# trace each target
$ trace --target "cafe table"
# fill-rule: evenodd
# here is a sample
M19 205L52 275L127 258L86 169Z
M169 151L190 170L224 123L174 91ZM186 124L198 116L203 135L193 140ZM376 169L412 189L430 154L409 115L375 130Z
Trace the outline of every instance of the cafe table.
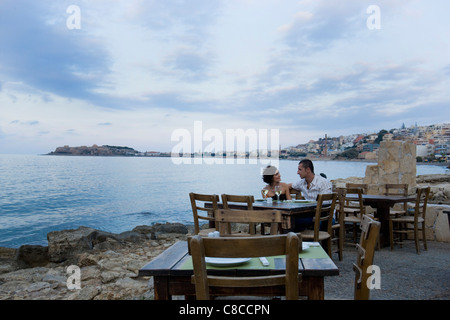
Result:
M192 259L188 252L187 241L179 241L166 250L139 270L138 277L153 276L154 280L154 290L155 300L171 300L174 295L183 296L187 299L195 299L195 285L190 282L193 274ZM299 285L300 296L304 296L312 300L324 300L324 277L340 275L338 268L318 243L312 243L316 246L301 251L299 255L299 272L302 276ZM241 265L224 267L207 264L209 274L224 276L261 276L285 273L285 259L283 255L276 257L266 257L270 261L270 266L263 266L258 258L253 258ZM273 287L239 288L223 288L211 287L211 295L248 296L285 296L285 286L275 286Z
M282 215L282 224L281 226L283 234L294 230L295 226L295 218L313 217L317 206L317 201L298 200L272 201L271 203L265 200L257 199L253 204L253 210L277 210L281 211ZM227 206L231 209L247 210L247 203L238 204L240 203L234 203ZM205 207L211 208L212 204L206 202ZM222 203L218 203L218 206L221 210L223 207Z
M371 207L376 209L375 216L381 224L380 235L380 243L381 247L389 246L390 242L389 235L389 230L390 208L394 206L397 203L412 202L416 199L415 195L408 196L388 195L372 195L362 194L363 204ZM358 201L358 195L354 194L348 194L347 198L352 201Z

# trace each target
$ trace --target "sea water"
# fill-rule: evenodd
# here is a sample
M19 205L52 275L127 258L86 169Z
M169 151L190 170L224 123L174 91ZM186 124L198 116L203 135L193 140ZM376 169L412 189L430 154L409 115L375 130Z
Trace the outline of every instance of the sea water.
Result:
M71 156L9 155L0 155L0 246L11 247L18 247L23 244L47 245L46 234L54 230L72 229L85 226L116 233L130 230L139 225L150 225L155 223L176 222L193 225L192 213L188 192L216 194L228 193L261 196L260 191L264 184L261 177L263 165L259 164L175 164L171 158L145 157L105 157ZM329 179L346 178L351 176L364 177L366 166L374 163L335 161L314 161L316 173L325 173ZM297 172L298 161L279 160L279 168L283 182L294 182L299 179ZM449 170L444 167L418 165L416 174L443 173Z

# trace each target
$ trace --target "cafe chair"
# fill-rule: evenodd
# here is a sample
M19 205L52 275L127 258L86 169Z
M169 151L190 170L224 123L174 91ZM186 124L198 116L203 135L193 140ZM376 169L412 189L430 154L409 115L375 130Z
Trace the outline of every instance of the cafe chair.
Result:
M430 192L430 187L418 187L416 191L416 198L414 210L414 216L406 215L401 217L395 218L390 218L389 223L389 230L391 249L392 251L394 248L394 234L406 235L412 232L414 235L415 245L417 254L421 253L420 252L419 245L419 231L423 232L422 233L422 239L424 247L424 250L427 250L426 236L425 231L425 223L427 204ZM400 245L403 241L402 236L400 238Z
M221 196L224 210L225 209L232 209L233 203L246 203L247 205L247 210L253 210L254 196L252 195L238 195L222 194ZM255 225L254 223L249 223L248 225L248 229L249 229L248 233L243 233L243 235L255 235L256 230ZM231 233L231 224L228 224L229 228L230 228L229 233Z
M343 260L343 248L345 237L345 230L344 219L345 215L343 202L345 202L346 188L337 188L336 190L337 196L337 200L335 208L334 224L332 226L332 242L337 242L337 251L340 262Z
M346 183L346 188L354 189L355 188L361 188L363 194L367 194L368 190L368 184L351 183Z
M270 224L270 235L277 235L281 227L282 219L281 212L276 210L238 210L222 209L218 209L215 213L216 225L219 228L220 236L234 236L240 234L232 234L230 231L230 223L265 223Z
M260 287L285 286L286 300L297 300L299 295L298 287L301 276L299 273L299 238L292 232L285 235L245 237L241 238L237 237L209 237L193 236L189 242L189 249L192 256L194 274L191 279L195 286L196 296L197 300L210 300L210 287L230 287L234 288L245 287ZM244 277L222 276L216 276L208 274L206 266L205 257L248 258L277 256L278 255L286 255L286 270L284 274L261 276L253 277L250 275Z
M214 212L218 209L219 195L200 194L192 192L189 194L193 213L194 223L194 233L202 235L208 235L208 233L216 231L215 224ZM205 220L209 221L209 228L200 230L199 220ZM205 208L205 203L210 203L212 206L212 208ZM198 211L206 213L204 215L200 215ZM200 204L197 203L200 202Z
M337 193L332 193L328 194L319 194L317 197L317 206L315 211L314 224L314 230L306 230L301 232L302 239L308 241L308 240L317 242L317 240L321 242L327 240L328 244L327 248L327 252L331 259L332 256L331 250L332 228L332 223L337 197ZM326 226L326 231L321 231L321 225L323 222Z
M345 199L343 203L344 209L344 224L353 224L353 243L356 243L357 241L358 226L360 225L362 218L365 214L365 206L364 208L362 193L363 195L363 188L346 188L346 194ZM347 198L350 195L356 195L357 200Z
M355 272L354 295L354 300L369 300L370 292L371 288L369 284L372 280L368 278L372 276L372 274L374 253L381 226L380 222L374 220L367 216L364 216L360 225L361 233L359 244L356 245L357 251L357 263L352 265Z
M389 195L408 196L408 184L385 184L385 195ZM390 216L393 217L397 218L401 216L403 216L407 214L408 208L407 202L406 200L403 204L403 208L400 210L390 210Z
M253 202L255 202L255 198L251 195L238 195L226 194L222 194L222 200L223 208L226 209L232 209L233 207L233 203L246 203L247 205L247 210L253 210ZM256 228L254 223L249 223L248 226L248 232L240 232L244 235L255 235L256 229ZM228 224L228 225L230 229L229 231L231 232L231 224Z

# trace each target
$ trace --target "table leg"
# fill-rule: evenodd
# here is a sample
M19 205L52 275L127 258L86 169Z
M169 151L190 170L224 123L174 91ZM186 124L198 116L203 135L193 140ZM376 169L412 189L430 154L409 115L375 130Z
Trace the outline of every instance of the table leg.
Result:
M381 247L385 247L390 245L389 230L389 223L390 207L394 205L392 204L386 203L382 202L384 203L377 203L377 205L372 206L375 210L376 208L375 218L376 218L380 221L381 225L380 234L379 238L380 244Z
M324 277L314 277L311 276L307 277L303 277L303 280L302 278L304 284L307 288L308 293L308 299L311 300L324 300Z
M154 296L155 300L172 300L172 296L169 293L169 278L164 276L154 276Z

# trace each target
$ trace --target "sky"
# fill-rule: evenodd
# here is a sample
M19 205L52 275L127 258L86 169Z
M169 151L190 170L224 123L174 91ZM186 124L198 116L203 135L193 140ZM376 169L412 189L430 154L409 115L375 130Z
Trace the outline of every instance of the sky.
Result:
M0 0L0 153L46 154L59 146L121 145L144 151L170 151L182 140L200 138L202 146L208 143L205 132L210 129L220 135L231 129L279 131L279 145L288 147L324 137L376 132L406 126L450 122L450 2L445 0L327 0L53 0ZM192 136L173 137L180 130ZM200 123L202 131L195 130L195 123Z

